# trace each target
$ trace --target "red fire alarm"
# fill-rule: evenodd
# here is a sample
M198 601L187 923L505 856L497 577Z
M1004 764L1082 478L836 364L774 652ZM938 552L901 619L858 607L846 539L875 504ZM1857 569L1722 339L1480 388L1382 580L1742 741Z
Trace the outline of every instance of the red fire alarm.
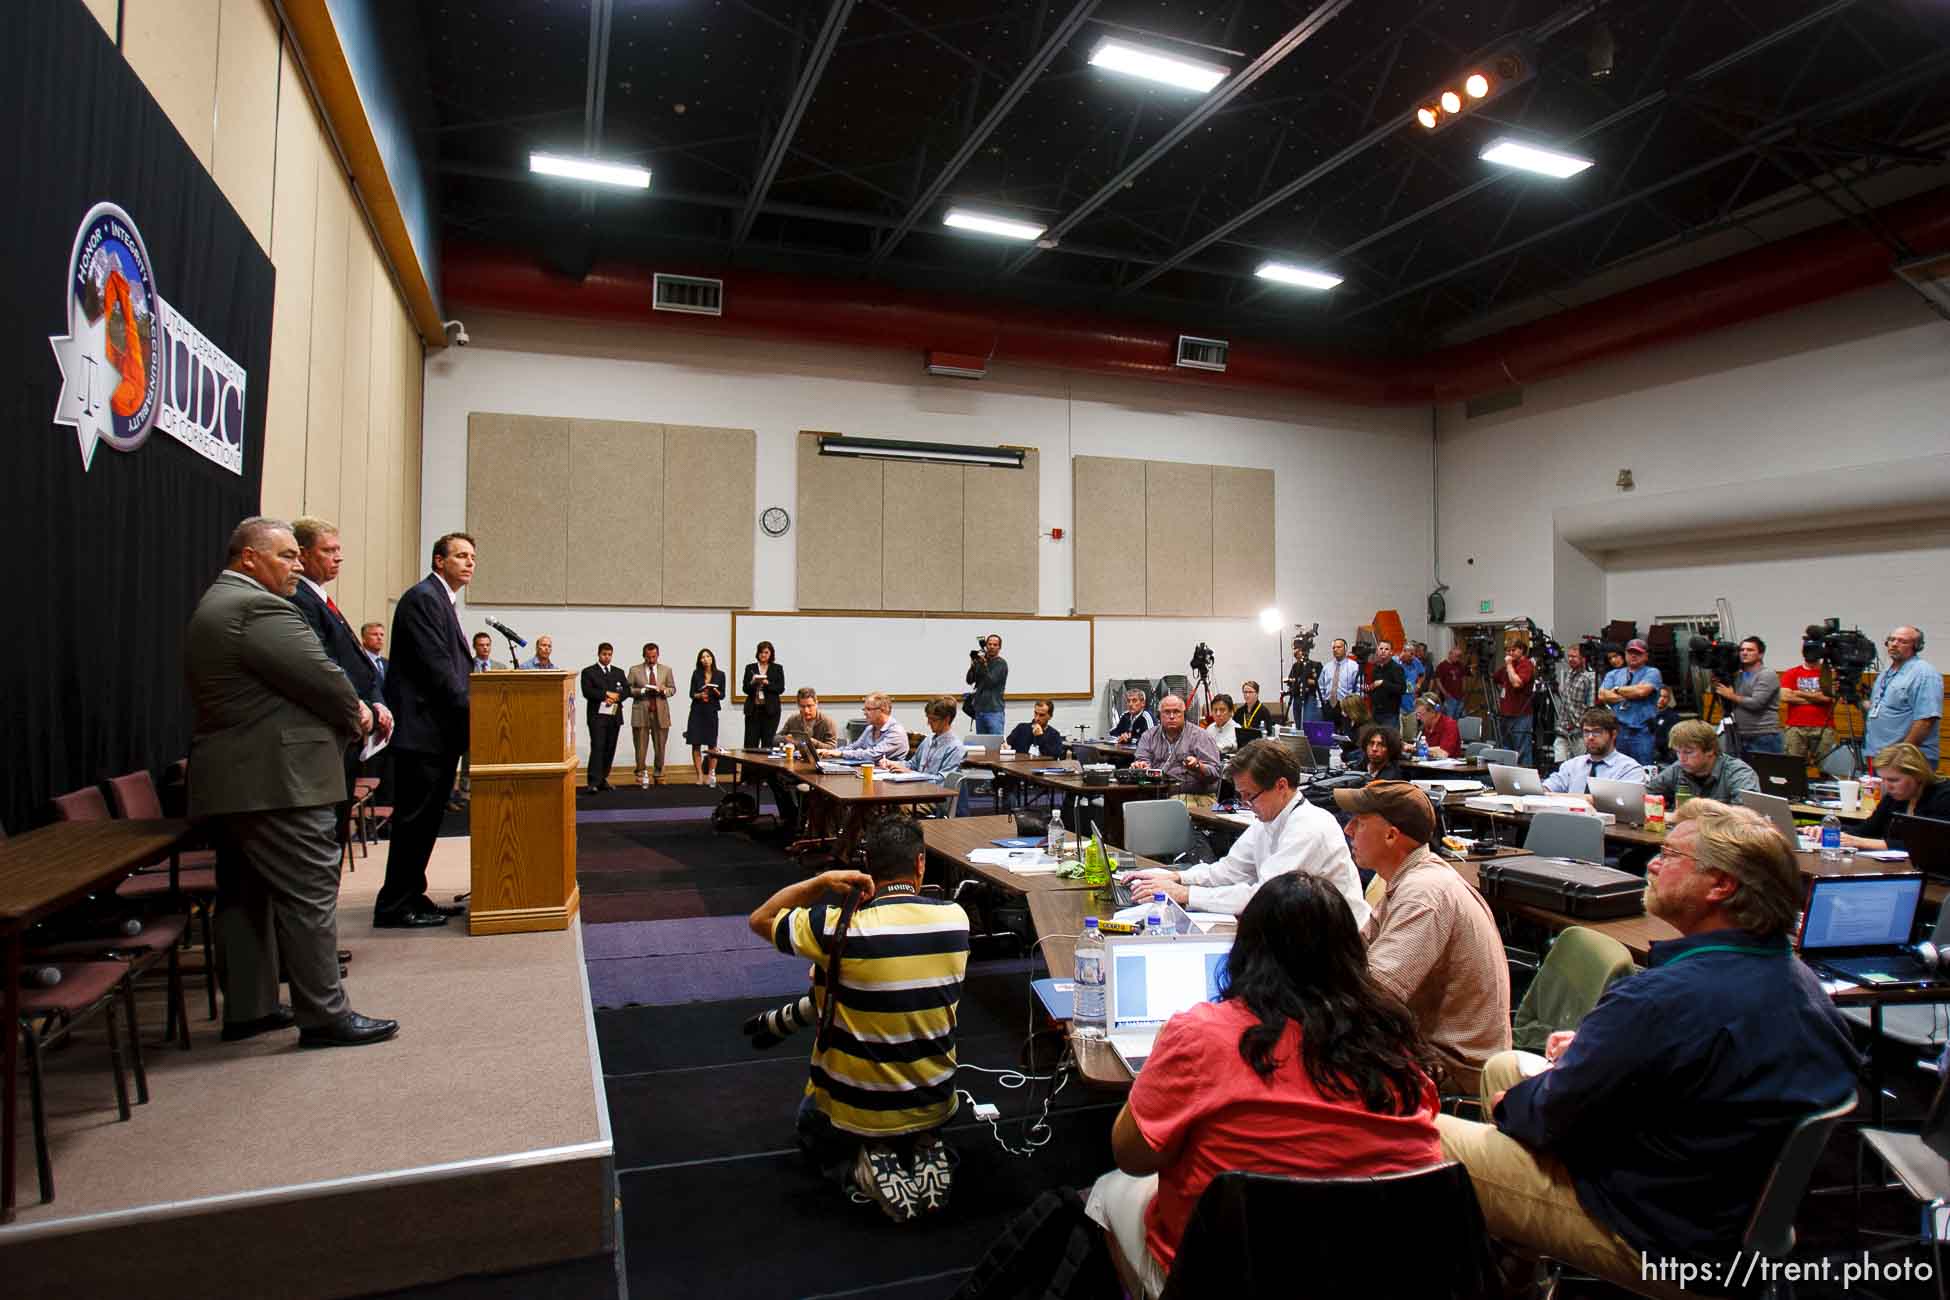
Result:
M1065 531L1059 527L1051 529L1050 536L1053 540L1062 540Z

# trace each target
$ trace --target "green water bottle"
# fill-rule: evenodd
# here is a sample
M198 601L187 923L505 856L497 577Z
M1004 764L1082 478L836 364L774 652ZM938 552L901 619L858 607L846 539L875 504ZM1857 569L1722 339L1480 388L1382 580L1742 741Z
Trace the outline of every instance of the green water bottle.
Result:
M1103 888L1108 886L1110 878L1110 868L1106 853L1094 839L1084 843L1082 851L1085 884L1093 888Z

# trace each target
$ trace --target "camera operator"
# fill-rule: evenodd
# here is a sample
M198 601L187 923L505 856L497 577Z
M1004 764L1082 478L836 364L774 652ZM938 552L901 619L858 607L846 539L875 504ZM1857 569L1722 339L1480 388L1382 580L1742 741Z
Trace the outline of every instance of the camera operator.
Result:
M1373 724L1399 733L1402 701L1407 689L1407 679L1403 665L1395 656L1392 643L1385 638L1378 640L1372 665L1373 677L1369 695Z
M1516 750L1518 766L1534 766L1533 740L1534 720L1532 709L1536 670L1535 663L1529 657L1529 646L1520 639L1506 645L1503 662L1496 672L1495 682L1498 688L1498 706L1505 748Z
M1802 663L1780 673L1781 699L1787 703L1786 724L1783 736L1783 752L1803 758L1807 763L1816 763L1833 749L1836 743L1833 719L1836 700L1832 678L1821 662L1823 643L1817 636L1802 641Z
M1712 693L1726 703L1734 721L1736 739L1742 753L1784 753L1778 706L1781 691L1779 675L1763 666L1765 644L1761 638L1749 636L1738 643L1739 669L1731 683L1715 683Z
M1568 647L1562 664L1552 757L1560 764L1584 752L1583 718L1595 706L1597 683L1595 671L1586 658L1585 644L1581 642Z
M970 652L971 662L964 681L973 688L970 705L974 718L975 733L979 735L1007 735L1004 698L1009 666L1001 656L1002 637L990 633L982 642L980 650Z
M1900 625L1888 637L1885 644L1890 663L1888 669L1877 676L1868 703L1863 740L1864 752L1877 753L1893 744L1905 742L1916 745L1933 764L1939 761L1939 726L1944 700L1943 680L1937 669L1919 656L1926 641L1920 628Z
M1656 751L1651 730L1652 719L1659 709L1659 695L1664 683L1659 670L1649 665L1647 642L1634 638L1624 647L1625 666L1612 669L1604 678L1597 696L1598 702L1612 709L1619 721L1618 749L1646 766L1654 763Z

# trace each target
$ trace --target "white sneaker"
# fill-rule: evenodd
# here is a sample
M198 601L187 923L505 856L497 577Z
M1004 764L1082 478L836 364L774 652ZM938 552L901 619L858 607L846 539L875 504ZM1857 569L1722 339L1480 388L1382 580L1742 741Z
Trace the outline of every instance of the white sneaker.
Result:
M647 772L640 775L639 780L639 784L640 788L647 789L650 785L650 778Z
M705 784L709 787L715 788L717 785L717 779L715 774L706 777Z

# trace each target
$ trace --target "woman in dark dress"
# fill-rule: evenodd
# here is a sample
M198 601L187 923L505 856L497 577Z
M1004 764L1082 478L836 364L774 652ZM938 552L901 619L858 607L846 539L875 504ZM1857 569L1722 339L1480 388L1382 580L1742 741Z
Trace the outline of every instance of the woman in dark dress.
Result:
M1405 779L1401 764L1403 745L1399 732L1393 728L1372 723L1362 729L1359 736L1360 760L1358 770L1364 771L1370 781L1399 781Z
M769 641L760 641L756 649L756 660L744 667L742 691L746 698L744 746L750 749L770 749L779 724L785 679L782 668L776 661L774 645Z
M716 757L705 752L717 745L720 716L726 685L726 675L717 668L714 653L707 648L699 651L690 683L690 711L683 737L692 748L694 768L701 774L701 784L716 786Z

